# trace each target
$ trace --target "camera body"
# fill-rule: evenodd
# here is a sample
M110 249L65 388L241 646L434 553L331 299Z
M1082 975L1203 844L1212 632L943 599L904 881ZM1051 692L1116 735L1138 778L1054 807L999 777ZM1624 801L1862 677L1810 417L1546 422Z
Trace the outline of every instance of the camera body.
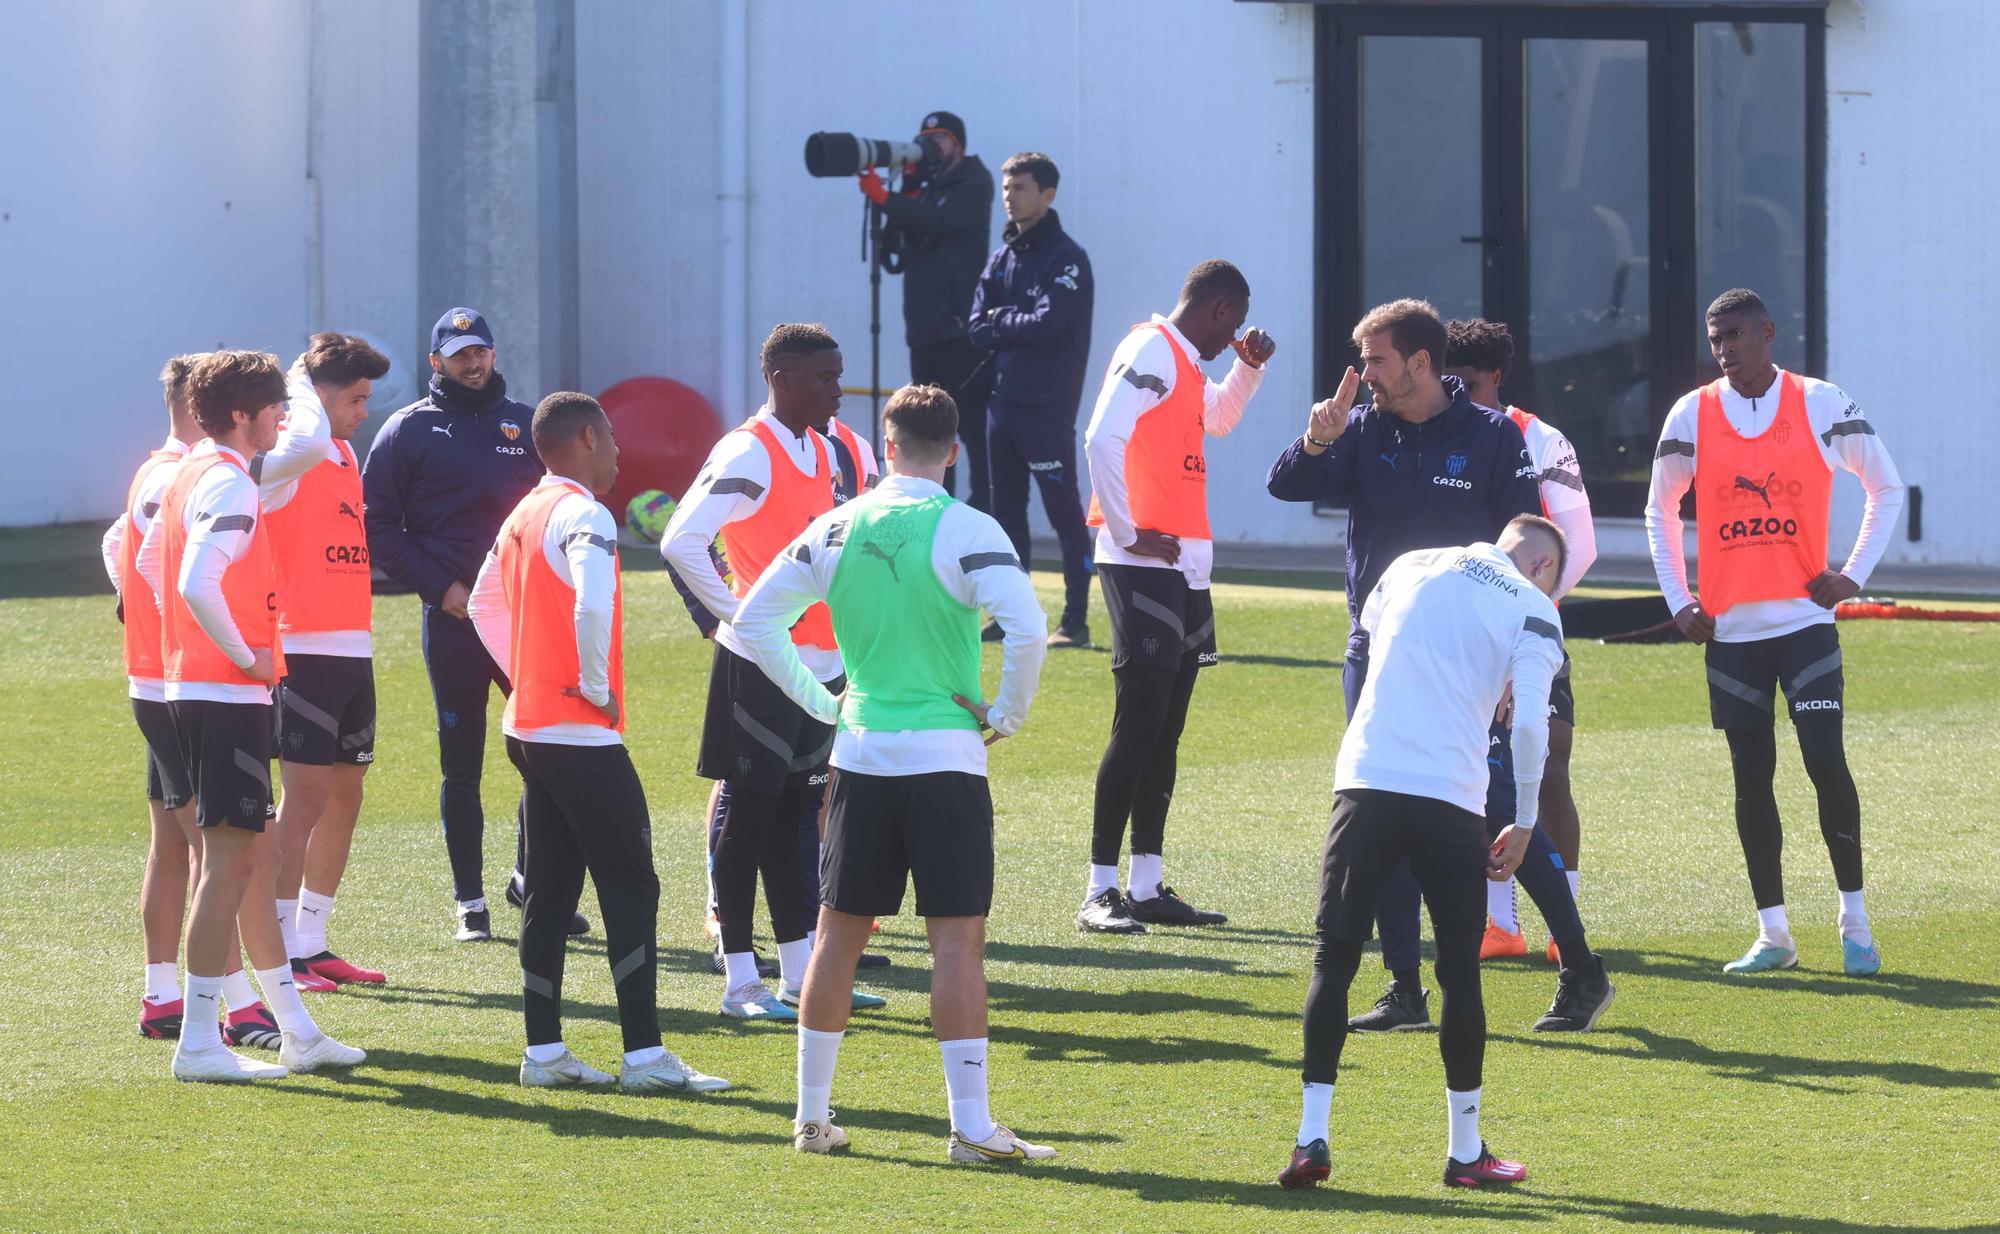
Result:
M862 138L850 133L834 132L816 132L807 137L804 153L806 169L810 175L823 178L857 176L871 168L915 166L924 178L934 173L945 163L945 151L941 138L935 134L926 133L911 141L896 141Z

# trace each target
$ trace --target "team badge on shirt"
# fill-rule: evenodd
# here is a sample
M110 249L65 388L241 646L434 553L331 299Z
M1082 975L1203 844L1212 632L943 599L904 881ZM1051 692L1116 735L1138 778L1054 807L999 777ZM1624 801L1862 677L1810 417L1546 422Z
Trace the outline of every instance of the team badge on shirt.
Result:
M510 420L502 420L498 427L503 436L510 442L518 439L521 430L518 424Z

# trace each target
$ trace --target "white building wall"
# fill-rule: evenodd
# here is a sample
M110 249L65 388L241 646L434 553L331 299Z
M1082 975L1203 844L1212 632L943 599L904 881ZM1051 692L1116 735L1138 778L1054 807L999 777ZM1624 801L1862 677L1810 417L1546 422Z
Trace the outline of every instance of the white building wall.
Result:
M1989 330L2000 313L2000 240L1991 226L2000 173L1982 150L2000 123L2000 105L1976 64L2000 43L2000 6L1987 0L1837 0L1828 13L1827 287L1828 376L1861 404L1893 453L1905 482L1923 487L1923 539L1912 544L1899 527L1889 560L2000 566L2000 523L1989 504L2000 447L2000 418L1991 411L2000 382L2000 352ZM1836 553L1858 521L1860 489L1845 476L1837 490ZM1952 47L1968 54L1959 72L1938 61Z

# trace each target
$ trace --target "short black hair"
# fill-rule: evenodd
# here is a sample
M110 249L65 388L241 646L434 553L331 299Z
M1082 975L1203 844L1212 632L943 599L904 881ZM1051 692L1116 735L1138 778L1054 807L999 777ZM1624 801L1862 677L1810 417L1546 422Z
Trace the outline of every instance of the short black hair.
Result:
M885 430L893 439L900 454L909 454L913 462L926 465L943 461L957 436L959 415L956 403L948 392L938 386L910 384L899 388L887 400L882 415Z
M1011 175L1027 175L1032 177L1041 190L1053 189L1058 186L1060 175L1055 163L1048 155L1038 152L1029 151L1015 154L1007 159L1002 166L1002 178Z
M585 393L559 390L544 397L534 411L531 426L531 434L538 452L575 439L585 427L598 423L605 418L605 411L595 398Z
M1470 368L1481 372L1498 371L1504 377L1510 368L1514 353L1514 342L1507 324L1480 318L1465 320L1453 320L1446 325L1447 340L1445 368Z
M1712 301L1706 312L1707 319L1740 312L1758 320L1769 319L1769 313L1764 301L1754 290L1739 287L1724 291Z
M785 323L775 327L764 342L761 353L761 365L768 372L780 367L783 360L802 355L838 349L839 345L824 325L817 323Z
M323 331L312 336L303 358L310 381L334 388L342 388L362 379L377 380L387 375L391 361L361 337Z
M1542 515L1522 514L1514 517L1507 525L1507 529L1535 530L1544 533L1554 544L1556 551L1556 575L1559 580L1566 570L1568 553L1566 537L1557 524Z
M1181 301L1193 306L1203 306L1219 299L1247 305L1250 295L1250 289L1246 278L1232 263L1221 259L1210 259L1197 264L1187 276L1180 294Z

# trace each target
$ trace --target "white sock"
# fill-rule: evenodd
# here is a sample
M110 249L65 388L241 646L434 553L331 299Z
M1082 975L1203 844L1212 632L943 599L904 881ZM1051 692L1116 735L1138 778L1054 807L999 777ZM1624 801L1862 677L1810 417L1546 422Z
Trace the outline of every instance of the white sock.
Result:
M457 909L461 914L478 911L485 911L488 906L487 899L483 896L473 900L457 902Z
M805 937L806 944L810 948L816 948L816 930L808 930Z
M1310 1144L1315 1140L1330 1140L1329 1126L1331 1101L1333 1094L1333 1084L1308 1082L1303 1084L1302 1113L1296 1144L1302 1147Z
M247 973L239 967L221 979L220 991L224 1002L230 1011L241 1011L262 1001L256 991L251 985Z
M1513 879L1503 882L1487 881L1486 888L1488 915L1494 925L1510 933L1519 933L1520 929L1516 914L1515 885Z
M182 998L179 982L177 965L170 962L146 964L144 969L146 992L144 1001L157 1004L169 1003Z
M1142 900L1156 898L1163 883L1163 857L1158 854L1142 854L1134 852L1131 857L1129 879L1129 898L1136 900Z
M1100 865L1092 863L1089 867L1089 871L1085 901L1089 901L1106 890L1115 890L1118 886L1118 869L1116 865Z
M529 1061L545 1065L561 1058L568 1051L563 1041L559 1041L537 1045L528 1045L525 1049L525 1056Z
M829 1108L833 1077L844 1032L826 1032L808 1029L802 1025L798 1028L797 1065L797 1080L798 1092L795 1127L810 1122L825 1122L829 1117Z
M267 970L256 970L257 981L282 1032L304 1040L310 1040L319 1036L320 1031L302 1002L294 982L291 967L287 965Z
M1573 901L1577 901L1579 894L1579 871L1569 868L1565 873Z
M1792 944L1785 906L1781 904L1767 908L1759 908L1758 913L1760 924L1760 938L1788 947Z
M1471 1163L1480 1157L1482 1143L1479 1127L1479 1115L1482 1089L1476 1089L1466 1092L1455 1092L1447 1089L1449 1115L1449 1137L1448 1152L1451 1159L1463 1163Z
M225 977L204 977L189 973L186 979L186 1005L183 1018L180 1048L191 1051L218 1047L222 1044L219 1009Z
M666 1051L663 1044L634 1051L629 1051L624 1054L624 1064L629 1067L638 1067L652 1064L664 1058Z
M786 990L801 991L812 953L812 944L806 937L794 941L778 944L781 983Z
M1858 889L1851 892L1839 891L1840 905L1839 924L1844 937L1864 946L1872 946L1872 936L1869 926L1869 918L1863 900L1863 892Z
M963 1138L979 1141L990 1138L996 1129L989 1108L987 1066L988 1038L943 1041L939 1043L947 1087L951 1125Z
M275 901L276 913L286 953L289 958L304 958L308 953L300 950L296 930L295 921L300 901L296 899L281 899Z
M328 950L327 939L329 923L334 904L334 897L303 889L297 904L295 935L298 951L294 953L300 958L310 958Z
M725 970L726 992L733 991L759 981L754 951L747 951L738 953L725 953Z

